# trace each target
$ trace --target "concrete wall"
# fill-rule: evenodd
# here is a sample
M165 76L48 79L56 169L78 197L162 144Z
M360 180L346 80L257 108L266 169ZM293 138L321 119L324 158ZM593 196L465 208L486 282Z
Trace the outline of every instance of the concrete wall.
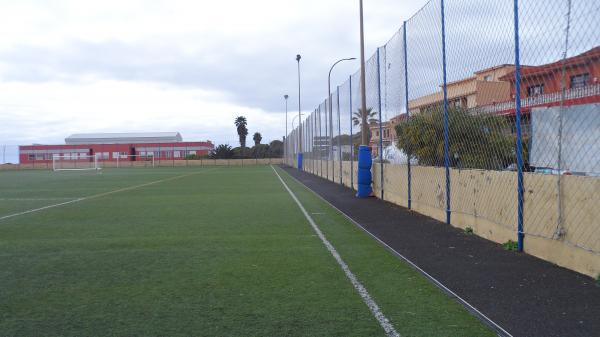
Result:
M283 158L266 158L264 159L225 159L179 160L164 160L155 162L155 167L190 167L213 166L245 166L268 165L278 165L283 163ZM36 164L4 164L0 165L0 170L42 169L52 169L52 163L38 163ZM118 167L151 167L151 163L144 161L129 161L125 162L120 162ZM111 161L106 161L104 162L100 162L100 166L104 168L117 168L117 162Z
M524 248L525 252L553 263L593 277L600 273L600 182L599 177L575 176L561 176L561 204L558 200L559 195L557 186L558 176L526 173L524 179ZM464 170L450 169L451 191L451 225L460 228L472 228L475 234L498 243L517 239L517 173L506 171ZM441 221L446 222L446 190L445 169L441 167L412 166L412 210ZM404 207L408 206L408 169L406 165L384 164L383 179L384 199ZM380 163L373 163L373 190L377 197L381 197ZM350 186L351 162L342 162L342 184ZM357 162L353 165L354 185L356 189ZM323 168L330 166L329 176L331 181L332 165L322 162ZM339 166L336 166L335 182L339 183ZM562 209L562 219L559 224L558 210L559 204ZM315 161L318 176L319 161ZM326 176L323 170L322 178Z

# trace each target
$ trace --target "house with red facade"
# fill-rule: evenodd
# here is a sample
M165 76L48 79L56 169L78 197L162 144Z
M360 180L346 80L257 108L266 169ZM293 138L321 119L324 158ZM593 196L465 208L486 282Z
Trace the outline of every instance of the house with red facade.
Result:
M522 114L528 115L533 107L550 107L562 104L566 106L596 103L600 102L600 46L599 46L578 55L551 63L537 66L521 66L521 100ZM515 75L514 70L501 77L498 80L510 83L510 96L503 101L480 107L483 111L515 116L515 104L514 100L516 95Z
M179 132L155 132L153 133L111 133L75 134L65 138L65 144L51 145L43 145L39 144L19 146L19 158L21 164L46 163L51 163L55 156L71 158L88 157L94 156L100 161L134 161L144 158L151 157L155 160L184 160L191 155L201 156L208 155L214 148L212 141L184 142Z

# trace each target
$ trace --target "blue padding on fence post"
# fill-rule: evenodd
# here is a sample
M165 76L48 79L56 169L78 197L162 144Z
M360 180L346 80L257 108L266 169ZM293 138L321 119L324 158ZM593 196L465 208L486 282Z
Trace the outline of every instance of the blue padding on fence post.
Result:
M518 0L514 0L514 27L515 49L515 99L516 139L517 175L518 208L517 221L517 251L523 251L523 240L524 236L523 229L523 174L522 141L521 118L521 80L520 57L519 34Z
M366 145L359 145L358 162L358 168L357 183L358 191L356 196L360 198L366 198L372 196L372 189L371 182L372 184L371 167L372 166L371 149Z
M303 153L298 153L297 158L297 166L299 171L302 171L303 169L302 164L303 166Z
M447 88L446 56L445 22L444 4L444 0L441 0L441 17L442 39L442 52L443 74L443 92L444 102L443 106L444 110L444 158L446 181L446 223L451 224L451 206L450 183L449 156L449 118L448 111Z

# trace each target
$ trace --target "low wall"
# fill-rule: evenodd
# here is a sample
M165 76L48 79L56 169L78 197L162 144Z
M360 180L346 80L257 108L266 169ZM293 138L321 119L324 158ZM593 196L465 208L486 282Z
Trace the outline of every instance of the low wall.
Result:
M579 176L561 176L561 200L559 204L558 176L529 173L524 174L524 252L559 265L593 277L600 273L600 182L599 177ZM460 228L471 228L476 235L498 243L503 243L509 240L517 241L517 176L515 172L505 171L468 170L450 169L451 225ZM446 188L445 169L440 167L411 166L412 210L444 222L446 221ZM404 207L408 207L408 167L404 165L383 164L383 187L385 200ZM339 162L335 162L335 174L331 162L315 160L316 171L306 171L330 179L335 176L335 182L339 183ZM381 165L375 162L372 169L374 194L381 198ZM342 162L342 185L351 187L351 162ZM356 189L357 162L353 162L352 173ZM559 220L559 206L562 214Z
M283 158L265 158L263 159L217 159L181 160L164 160L155 162L155 167L189 167L212 166L246 166L269 165L278 165L283 163ZM34 164L6 164L0 165L0 170L17 170L40 169L52 169L52 163L38 163ZM147 161L120 161L118 167L151 167L151 163ZM117 168L117 161L100 161L100 167L107 168Z

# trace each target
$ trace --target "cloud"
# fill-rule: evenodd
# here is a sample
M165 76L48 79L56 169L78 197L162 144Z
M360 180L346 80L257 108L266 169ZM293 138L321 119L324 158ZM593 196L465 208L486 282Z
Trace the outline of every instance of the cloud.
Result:
M237 139L232 123L234 117L242 114L248 117L250 130L262 132L265 140L280 139L284 134L283 94L290 94L290 111L297 105L296 53L302 53L302 94L304 110L313 110L326 95L327 73L331 64L338 58L358 55L358 21L357 4L342 0L320 1L315 0L199 1L74 1L60 0L49 2L23 0L0 3L0 30L6 32L0 45L0 143L61 142L70 132L180 130L186 139L204 139L235 144ZM426 1L400 3L393 0L381 0L365 4L367 56L392 35L406 18ZM341 83L358 68L358 62L339 64L332 76L332 83Z

